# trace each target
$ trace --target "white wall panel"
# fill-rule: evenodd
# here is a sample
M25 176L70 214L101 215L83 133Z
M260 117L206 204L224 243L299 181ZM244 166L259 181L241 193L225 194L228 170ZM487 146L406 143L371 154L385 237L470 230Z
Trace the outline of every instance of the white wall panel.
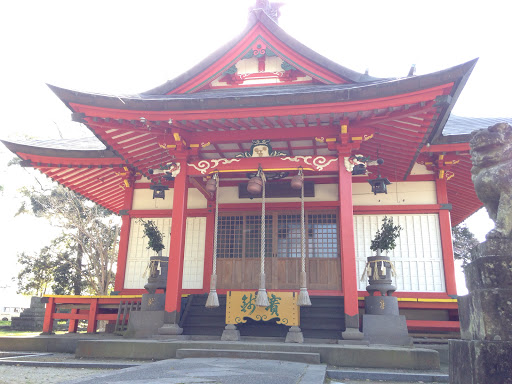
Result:
M410 214L408 215L386 215L393 218L395 225L400 224L403 228L397 242L397 247L389 255L396 268L398 276L393 281L399 291L424 292L445 292L445 281L439 225L439 219L437 214ZM365 266L367 256L374 256L370 250L370 244L380 226L385 215L354 215L355 247L358 278L360 278ZM359 282L359 290L366 290L367 280Z
M184 289L203 289L204 262L205 250L206 222L206 217L193 217L187 219L186 237L182 287Z
M149 189L135 189L132 207L133 210L148 210L173 209L173 200L174 192L172 188L169 189L165 191L165 199L153 199L153 191ZM207 200L201 193L201 192L194 188L188 188L188 194L187 209L202 209L207 207Z
M206 223L206 218L202 217L192 217L187 219L186 237L182 287L189 289L201 289L203 286L203 281ZM147 281L148 275L143 276L148 265L150 256L154 256L154 252L147 249L147 238L143 238L143 228L137 219L132 219L131 224L124 289L142 289ZM171 218L146 218L143 220L153 220L164 235L163 241L165 246L163 251L163 255L168 256L170 245Z
M434 181L416 181L414 182L394 182L387 187L388 193L375 195L371 191L371 186L367 183L353 183L353 206L381 205L404 205L427 204L437 204L436 186Z
M150 256L157 256L152 250L147 249L148 241L144 236L143 228L138 219L132 217L131 221L129 242L127 258L124 289L142 289L147 282L149 275L143 276L148 265ZM163 234L163 243L165 247L161 254L165 255L169 252L170 242L171 218L145 218L142 220L150 220L154 221L159 229Z

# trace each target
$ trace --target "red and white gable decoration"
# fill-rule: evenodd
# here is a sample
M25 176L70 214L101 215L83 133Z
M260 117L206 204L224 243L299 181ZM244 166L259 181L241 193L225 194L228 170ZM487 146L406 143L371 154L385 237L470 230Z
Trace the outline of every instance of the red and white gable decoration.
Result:
M192 93L209 89L238 87L243 86L286 85L295 84L342 84L350 82L338 75L326 69L302 55L286 44L264 25L260 18L253 26L240 40L225 53L221 59L214 62L205 70L171 91L167 94Z

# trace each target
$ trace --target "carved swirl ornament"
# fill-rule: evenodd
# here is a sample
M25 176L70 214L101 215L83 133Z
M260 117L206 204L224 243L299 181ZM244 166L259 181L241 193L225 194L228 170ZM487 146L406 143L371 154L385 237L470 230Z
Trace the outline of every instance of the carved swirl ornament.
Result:
M300 162L301 160L306 164L313 167L317 171L322 171L326 167L333 162L338 161L338 158L334 158L328 159L323 156L315 156L317 157L309 156L296 156L292 157L283 157L280 159L295 162Z
M211 171L219 166L219 164L224 165L226 165L234 162L238 162L241 160L239 159L214 159L212 160L203 160L197 163L197 165L193 163L188 165L193 167L203 175Z

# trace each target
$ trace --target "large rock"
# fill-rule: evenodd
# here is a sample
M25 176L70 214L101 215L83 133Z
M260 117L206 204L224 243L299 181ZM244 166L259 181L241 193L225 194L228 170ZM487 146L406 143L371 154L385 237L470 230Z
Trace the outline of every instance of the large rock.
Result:
M472 261L465 269L466 284L470 294L458 298L462 340L450 340L450 383L487 384L499 384L512 383L512 201L512 127L504 122L488 128L473 132L470 144L473 167L472 177L478 197L484 204L491 218L495 223L495 229L488 233L486 242L475 247L472 253Z
M512 232L512 126L506 123L500 123L485 129L481 129L471 133L470 152L473 166L471 171L476 193L486 208L490 217L495 223L495 229L487 237L499 237L512 238Z

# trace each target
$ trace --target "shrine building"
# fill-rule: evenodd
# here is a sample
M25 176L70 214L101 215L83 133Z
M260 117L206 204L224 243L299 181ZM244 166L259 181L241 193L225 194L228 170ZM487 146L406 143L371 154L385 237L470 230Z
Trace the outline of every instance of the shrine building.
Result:
M143 295L148 276L143 276L151 256L139 219L154 221L165 237L163 255L170 257L165 291L165 323L179 325L185 334L221 335L225 324L226 296L233 292L255 293L261 287L260 274L264 271L264 287L269 293L299 293L303 271L312 306L300 308L300 325L306 338L341 338L348 330L359 331L367 282L363 275L371 241L386 215L403 228L394 250L389 253L396 271L395 283L401 312L406 315L409 332L442 332L459 330L451 230L482 206L473 189L469 151L469 130L464 128L463 119L449 116L477 60L425 75L415 75L413 69L406 77L378 78L351 70L323 57L288 35L277 23L276 10L267 4L253 9L246 29L236 38L180 76L153 89L132 96L95 94L48 86L72 112L72 119L87 126L96 137L80 141L3 143L27 165L122 217L115 289L117 295ZM282 335L279 325L256 321L238 326L242 334L264 336ZM209 311L204 306L213 274L221 307ZM263 179L263 191L253 195L247 190L249 180L258 175ZM293 189L289 184L296 175L303 175L303 189ZM305 228L305 244L302 248L301 228Z

